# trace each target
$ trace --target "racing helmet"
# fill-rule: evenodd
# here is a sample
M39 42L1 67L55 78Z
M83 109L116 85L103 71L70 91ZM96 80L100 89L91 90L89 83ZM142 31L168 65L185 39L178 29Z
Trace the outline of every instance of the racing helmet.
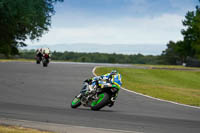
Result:
M112 70L110 74L112 75L116 75L118 73L117 70Z

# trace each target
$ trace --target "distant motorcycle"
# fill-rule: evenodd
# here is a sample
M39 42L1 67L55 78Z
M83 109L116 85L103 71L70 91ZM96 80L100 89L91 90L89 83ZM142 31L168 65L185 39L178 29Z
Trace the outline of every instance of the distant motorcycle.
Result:
M40 54L37 54L35 58L36 58L36 64L40 64L40 63L42 60L42 54L38 53Z
M98 87L95 89L91 89L93 86L87 82L84 82L84 85L82 91L81 89L81 93L72 100L71 105L72 108L76 108L80 106L81 105L86 106L84 107L89 107L93 110L99 110L106 106L112 107L111 106L113 105L114 101L114 97L115 97L117 92L118 92L120 88L116 86L113 87L111 84L111 86L102 88ZM96 81L97 86L99 86L103 84L107 84L106 82L100 81Z
M43 67L47 67L49 63L49 59L50 61L49 57L50 58L48 54L44 54L42 58Z

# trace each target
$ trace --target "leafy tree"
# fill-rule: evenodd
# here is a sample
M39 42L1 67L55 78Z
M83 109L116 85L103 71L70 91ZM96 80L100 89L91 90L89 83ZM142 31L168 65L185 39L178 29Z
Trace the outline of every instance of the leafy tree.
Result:
M167 49L165 51L164 50L162 54L163 58L166 62L166 64L175 64L173 65L177 64L178 61L185 62L187 55L187 48L184 42L182 41L175 42L171 41L167 44Z
M64 0L0 0L0 53L2 53L8 56L12 53L14 55L18 53L18 49L16 48L25 46L27 45L23 43L28 37L32 40L37 39L43 35L43 33L47 32L51 24L51 16L55 13L53 5L54 3L63 1Z
M178 62L182 62L182 63L186 61L186 58L190 57L191 58L199 58L200 60L200 10L199 6L196 6L196 10L194 11L188 11L188 12L185 17L185 20L182 22L183 24L186 28L181 31L182 35L183 35L184 39L183 41L179 41L175 42L171 41L167 44L167 48L162 54L162 59L164 59L167 63L172 64L176 64L178 60ZM200 0L199 1L200 3Z
M198 6L196 6L196 10L194 11L190 11L186 14L185 19L183 22L183 25L187 28L182 30L182 34L184 37L184 41L188 43L187 44L191 46L192 49L191 52L190 56L195 57L200 59L200 7Z

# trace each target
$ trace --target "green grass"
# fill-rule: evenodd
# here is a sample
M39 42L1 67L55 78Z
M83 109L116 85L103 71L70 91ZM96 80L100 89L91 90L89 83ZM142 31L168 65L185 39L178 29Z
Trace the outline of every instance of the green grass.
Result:
M122 78L123 86L124 87L130 90L154 97L162 99L190 105L195 106L200 106L200 72L194 71L179 71L171 70L149 69L145 69L123 68L105 67L101 67L96 69L96 74L99 75L110 72L113 68L117 70L122 74Z
M20 127L12 126L4 126L0 125L0 133L50 133L50 132L35 130L37 129L32 129Z
M28 62L32 62L36 60L32 59L0 59L0 62L6 62L19 61Z
M133 65L139 66L143 66L147 67L151 69L152 68L163 68L176 69L191 69L196 70L196 69L200 70L200 68L196 67L185 67L181 65L154 65L140 64L135 64Z

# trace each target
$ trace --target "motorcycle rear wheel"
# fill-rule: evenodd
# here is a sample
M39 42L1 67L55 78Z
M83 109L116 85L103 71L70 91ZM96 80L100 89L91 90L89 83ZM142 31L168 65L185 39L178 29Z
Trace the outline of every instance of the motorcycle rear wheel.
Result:
M109 100L109 95L108 94L104 92L105 93L102 93L98 95L98 99L92 102L91 105L91 109L96 111L99 110L108 104Z

